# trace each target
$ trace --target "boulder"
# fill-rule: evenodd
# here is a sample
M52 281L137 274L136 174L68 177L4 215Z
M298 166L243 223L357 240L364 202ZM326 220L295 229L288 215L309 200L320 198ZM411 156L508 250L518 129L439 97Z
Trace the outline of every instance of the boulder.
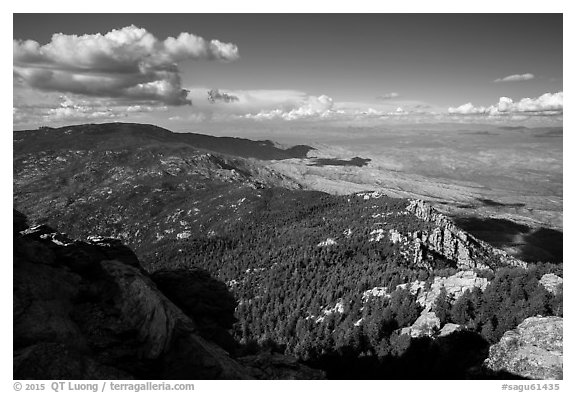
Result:
M465 328L461 325L452 323L446 323L442 328L438 334L438 337L444 337L449 335L455 332L461 331Z
M560 291L563 283L563 278L560 277L552 273L548 273L543 275L540 280L540 284L544 286L546 290L553 294L553 295L557 295Z
M505 371L525 378L536 379L563 379L563 319L559 317L542 317L538 316L525 319L517 328L506 332L498 343L490 347L489 356L484 363L487 368L493 371Z
M411 327L405 328L401 330L401 334L408 334L414 338L423 337L427 336L428 337L433 336L440 328L440 320L432 310L428 312L422 312L422 313L413 324Z

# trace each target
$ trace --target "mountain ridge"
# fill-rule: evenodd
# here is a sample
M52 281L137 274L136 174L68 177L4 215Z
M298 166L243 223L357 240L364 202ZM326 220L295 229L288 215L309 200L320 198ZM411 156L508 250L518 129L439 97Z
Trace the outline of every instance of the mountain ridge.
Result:
M48 148L56 150L70 147L95 148L117 148L124 145L133 147L152 144L167 143L179 143L200 149L246 158L254 158L264 160L280 160L292 158L305 158L307 153L315 148L304 145L298 145L283 149L270 140L258 141L234 137L218 137L193 133L176 133L160 127L148 124L130 123L107 123L103 124L87 124L68 126L57 128L42 127L37 130L14 131L15 141L14 154L20 154L35 151L39 148L44 150ZM78 140L81 136L85 140L79 147ZM27 143L20 145L20 141L27 139ZM111 140L106 140L107 136Z

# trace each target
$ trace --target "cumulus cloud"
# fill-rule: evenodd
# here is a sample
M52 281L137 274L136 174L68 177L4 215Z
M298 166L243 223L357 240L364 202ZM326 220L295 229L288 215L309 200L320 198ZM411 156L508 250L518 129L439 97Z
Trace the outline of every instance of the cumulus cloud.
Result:
M447 110L450 114L473 115L487 114L488 112L488 108L482 106L478 107L474 106L471 102L464 104L457 107L451 107Z
M334 102L332 98L325 95L319 96L309 96L298 106L292 109L276 109L268 111L261 111L256 114L246 114L244 118L258 120L271 120L276 119L289 121L310 118L327 118L342 112L334 109Z
M224 43L217 40L208 41L201 37L184 32L175 37L169 37L162 41L144 29L132 25L103 34L69 35L59 33L53 35L51 41L44 45L32 40L13 40L13 66L15 82L44 91L52 91L98 97L104 97L129 101L147 101L152 104L167 105L182 105L191 104L187 90L182 88L178 63L185 60L198 59L233 61L239 57L237 46L231 43Z
M231 94L226 93L222 92L222 93L217 89L212 89L207 92L208 97L208 101L212 103L213 104L220 101L221 102L228 103L240 101L238 97Z
M449 107L448 112L455 115L477 115L500 116L519 115L532 116L537 115L541 116L550 115L561 115L563 112L563 92L546 93L536 98L523 98L516 102L508 97L500 97L498 104L487 107L479 106L475 106L471 103L467 103L457 107Z
M379 100L387 100L394 99L400 97L400 94L395 92L391 92L375 97Z
M513 82L524 81L534 79L534 75L530 73L526 73L524 74L516 74L507 76L503 78L499 78L495 80L493 81L497 83L504 82Z

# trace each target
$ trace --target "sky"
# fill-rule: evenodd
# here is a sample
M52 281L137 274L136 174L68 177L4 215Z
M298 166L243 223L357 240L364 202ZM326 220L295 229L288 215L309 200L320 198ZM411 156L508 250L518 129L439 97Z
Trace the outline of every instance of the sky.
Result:
M563 14L134 14L13 14L13 122L14 130L91 122L126 121L157 124L176 131L194 130L198 127L220 129L255 127L342 126L369 126L404 123L470 123L537 126L561 126L563 119Z

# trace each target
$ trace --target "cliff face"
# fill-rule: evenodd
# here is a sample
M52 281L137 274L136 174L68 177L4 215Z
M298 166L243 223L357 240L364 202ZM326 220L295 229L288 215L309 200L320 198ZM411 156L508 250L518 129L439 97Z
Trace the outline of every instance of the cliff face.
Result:
M488 358L485 362L485 366L494 371L505 371L531 379L563 379L563 319L559 317L531 317L524 320L516 329L506 332L499 342L490 348Z
M113 239L95 238L87 242L74 241L45 225L27 229L25 217L16 211L14 217L14 379L21 379L216 379L248 379L270 375L254 371L254 366L242 366L219 346L203 337L199 325L192 314L184 312L160 291L150 276L142 270L136 257L129 249ZM299 375L299 367L293 367L293 374ZM197 284L190 277L189 287ZM195 298L195 305L203 300Z
M431 250L456 263L458 268L465 269L492 269L501 266L527 267L526 263L516 259L478 239L456 227L450 219L438 212L429 204L421 200L411 200L406 209L420 219L436 226L433 231L418 231L413 234L415 253L415 263L420 266L426 266L425 255L427 250Z

